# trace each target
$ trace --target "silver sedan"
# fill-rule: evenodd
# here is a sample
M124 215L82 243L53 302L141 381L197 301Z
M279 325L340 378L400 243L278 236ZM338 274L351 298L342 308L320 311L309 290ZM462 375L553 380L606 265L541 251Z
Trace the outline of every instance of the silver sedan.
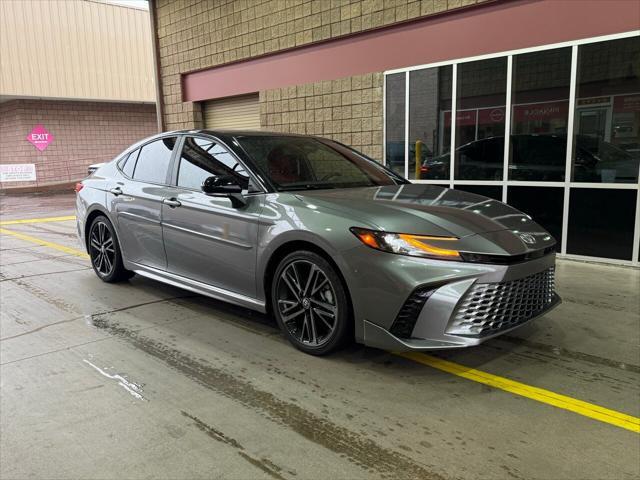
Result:
M182 131L159 134L135 144L77 185L77 229L98 277L107 282L123 281L136 274L262 312L270 312L293 345L309 354L326 354L351 340L395 351L455 348L474 345L518 327L551 309L560 302L554 287L555 239L530 217L495 199L433 185L413 184L357 151L331 140L307 136L258 132Z

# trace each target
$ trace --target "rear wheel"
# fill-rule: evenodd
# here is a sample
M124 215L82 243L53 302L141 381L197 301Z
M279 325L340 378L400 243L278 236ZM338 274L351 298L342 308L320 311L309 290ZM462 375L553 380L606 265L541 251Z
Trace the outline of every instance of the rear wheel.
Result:
M347 339L350 331L350 311L347 295L342 281L331 264L320 255L309 251L299 251L287 255L278 265L272 283L271 300L274 314L282 330L294 346L307 353L318 355L324 355L342 346Z
M98 277L105 282L112 283L118 282L132 277L134 273L124 268L121 254L115 230L110 221L104 215L99 215L93 221L89 230L88 239L89 252L93 268Z

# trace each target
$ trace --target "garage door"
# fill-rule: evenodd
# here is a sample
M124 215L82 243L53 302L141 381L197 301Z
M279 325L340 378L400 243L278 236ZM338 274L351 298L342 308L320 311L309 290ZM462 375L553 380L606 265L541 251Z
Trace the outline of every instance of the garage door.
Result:
M241 129L254 130L260 128L260 116L258 94L253 94L208 101L204 103L204 124L206 129Z

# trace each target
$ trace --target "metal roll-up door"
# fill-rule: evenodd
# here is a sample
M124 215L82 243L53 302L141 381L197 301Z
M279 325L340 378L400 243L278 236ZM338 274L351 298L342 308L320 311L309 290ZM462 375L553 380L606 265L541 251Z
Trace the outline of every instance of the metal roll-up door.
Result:
M260 128L260 114L258 94L240 96L206 101L203 106L204 125L206 129L235 129L256 130Z

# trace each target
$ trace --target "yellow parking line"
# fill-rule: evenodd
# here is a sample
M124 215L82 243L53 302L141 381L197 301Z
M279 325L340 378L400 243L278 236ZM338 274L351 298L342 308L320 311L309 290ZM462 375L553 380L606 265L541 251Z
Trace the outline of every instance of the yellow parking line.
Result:
M593 419L635 432L640 434L640 418L576 399L547 390L529 385L485 372L419 352L408 352L396 354L402 357L466 379L559 408ZM87 254L80 250L44 240L35 237L11 230L0 228L0 233L12 236L19 239L47 247L83 258L90 258ZM72 219L76 217L53 217L57 218Z
M51 242L28 235L18 232L11 230L0 228L0 233L12 236L16 238L50 248L69 254L84 258L89 258L89 255L87 253L75 248L65 246L57 243Z
M77 218L73 215L71 216L49 217L43 218L23 219L0 221L0 225L30 224L37 223L60 222L74 220Z
M409 352L405 353L398 353L397 355L451 374L521 396L606 423L635 432L640 434L640 418L576 399L547 390L529 385L485 372L419 352Z

